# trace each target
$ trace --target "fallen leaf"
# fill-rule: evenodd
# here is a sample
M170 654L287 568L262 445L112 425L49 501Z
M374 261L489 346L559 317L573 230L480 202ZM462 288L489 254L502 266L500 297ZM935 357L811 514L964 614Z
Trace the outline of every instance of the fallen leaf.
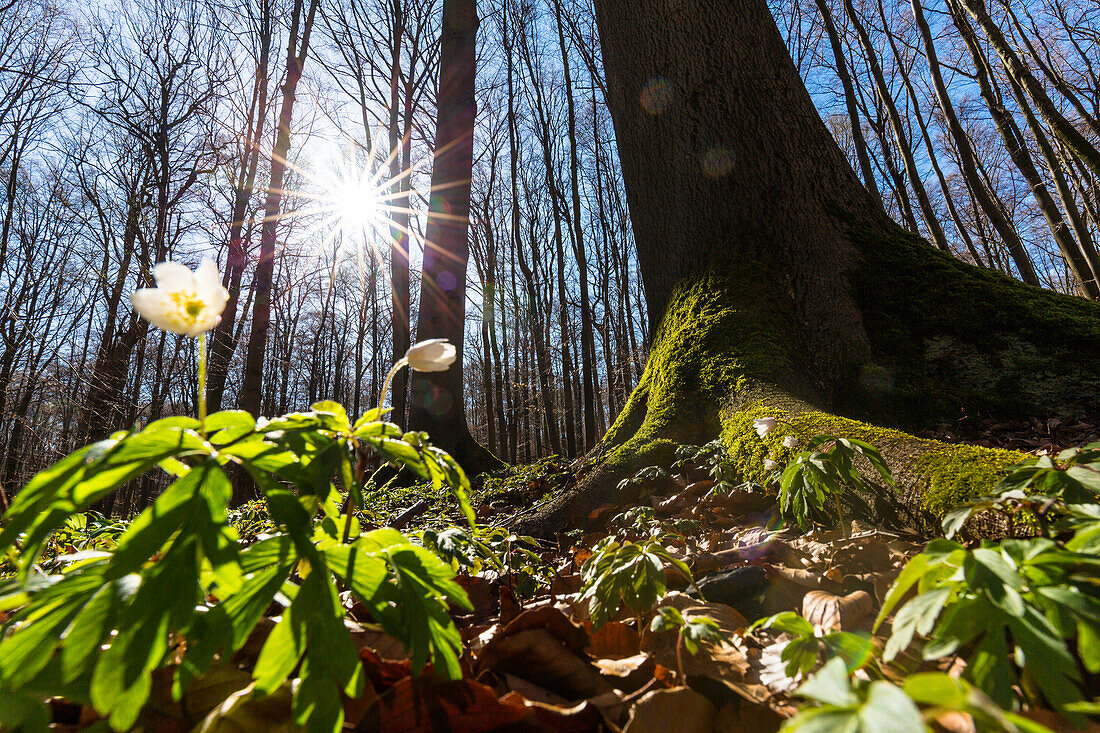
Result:
M568 699L575 700L591 697L613 689L610 683L605 680L594 666L585 661L556 635L544 628L534 628L500 636L489 642L478 658L476 667L478 674L488 669L498 673L510 673L523 678Z
M291 710L292 696L289 684L285 684L270 695L262 697L253 697L254 686L251 685L232 694L217 707L210 712L194 730L193 733L251 733L262 730L272 733L294 733L300 729L294 722Z
M678 687L673 689L656 690L646 694L631 709L629 720L623 729L623 733L669 733L674 730L678 733L711 733L714 729L714 723L717 711L712 703L704 696L686 687Z
M639 631L635 627L619 621L613 621L607 623L596 631L589 631L588 650L593 657L602 658L618 658L631 657L639 653L640 649ZM586 622L586 626L591 625Z
M593 661L594 665L607 680L617 689L630 693L637 691L653 680L657 664L646 654L639 654L634 656L621 659L597 659Z
M427 674L416 677L407 677L382 694L357 723L354 730L369 733L430 733L447 730L480 733L497 730L535 731L544 729L531 711L522 705L501 702L491 688L469 679L447 680Z
M819 629L830 630L850 629L869 614L873 608L873 599L866 591L858 590L841 597L823 590L809 591L804 597L802 612L803 617Z

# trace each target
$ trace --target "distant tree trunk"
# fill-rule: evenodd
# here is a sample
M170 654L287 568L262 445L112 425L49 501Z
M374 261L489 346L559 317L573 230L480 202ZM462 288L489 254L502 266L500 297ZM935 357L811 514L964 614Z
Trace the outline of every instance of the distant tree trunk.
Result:
M390 178L397 194L392 203L395 208L390 234L392 305L391 317L393 360L401 358L410 346L410 293L409 238L410 175L402 165L407 165L398 151L404 149L402 130L399 117L402 40L405 30L405 16L401 0L391 0L393 18L392 31L389 125ZM393 411L389 419L399 425L406 423L406 404L408 388L408 373L404 369L395 376L392 388Z
M570 154L569 164L572 200L572 240L574 255L578 270L578 279L580 294L581 338L581 361L584 437L584 451L590 449L598 440L596 422L596 387L597 377L592 306L589 289L587 253L584 238L584 227L581 217L578 146L577 142L575 105L568 50L565 41L562 12L559 0L554 0L560 49L563 63L567 112L567 130Z
M283 195L284 176L291 143L291 125L296 89L302 75L308 50L311 31L320 0L311 0L306 17L302 18L304 0L295 0L287 51L287 72L282 88L282 99L276 140L271 159L270 182L268 186L264 220L261 233L260 252L255 274L253 311L239 405L242 409L257 415L261 408L263 372L271 309L271 296L277 235Z
M898 45L886 19L884 6L882 0L878 0L877 5L881 21L905 88L912 104L911 112L921 132L929 162L937 178L952 220L968 252L976 264L981 265L982 260L975 247L969 232L963 223L956 207L947 182L939 163L929 130L924 117L920 110L920 101L913 86L906 63L898 49Z
M1080 158L1096 175L1100 175L1100 151L1067 119L1060 112L1043 87L1017 55L987 11L984 0L953 0L960 3L976 20L1000 58L1007 74L1026 91L1043 119L1059 139Z
M1012 115L1005 107L992 78L987 64L967 19L959 13L953 13L956 26L962 35L971 55L981 93L1010 156L1031 190L1062 254L1069 266L1078 287L1082 294L1092 299L1100 298L1100 289L1082 250L1048 190L1031 158L1025 140ZM913 0L915 12L919 12L919 0ZM924 23L922 17L918 24Z
M860 120L852 80L848 70L848 63L843 51L840 38L827 0L815 0L833 53L835 67L844 92L847 111L857 157L865 186L875 202L882 206L881 196L876 182Z
M947 241L937 216L931 204L920 173L911 150L900 115L886 82L874 48L867 31L854 6L852 0L844 0L844 5L865 53L867 61L880 101L888 115L905 168L926 225L936 246L943 251L949 251Z
M457 348L458 356L453 366L444 372L413 372L409 422L413 429L427 431L436 445L453 454L471 474L500 465L498 460L471 437L465 417L463 359L467 267L469 256L468 236L475 111L474 87L476 68L476 34L479 23L475 0L444 0L434 157L417 326L417 339L448 338Z
M751 420L768 415L786 418L801 438L823 433L866 438L881 447L902 489L844 498L873 522L934 531L945 508L988 490L1021 455L1012 451L948 445L858 421L864 419L911 429L959 416L1100 415L1100 304L1046 291L959 261L901 230L877 208L818 115L763 0L596 0L612 115L648 305L659 321L645 373L623 411L602 441L599 466L581 483L515 529L549 536L602 502L626 498L615 490L620 480L645 465L672 463L677 443L699 444L721 437L733 463L746 480L766 481L763 459L780 454L779 438L758 439ZM644 86L660 72L676 94L663 112L653 115L639 103ZM728 145L733 163L724 176L707 175L698 164L705 150Z
M1029 284L1039 286L1039 280L1028 254L1016 230L999 201L994 200L994 194L986 187L977 170L977 158L970 143L968 135L955 114L954 107L943 80L932 36L921 7L921 0L910 0L914 15L923 40L931 76L940 107L959 156L963 175L968 181L984 212L1008 248L1022 279Z
M223 283L230 293L222 318L211 337L207 382L207 401L209 412L221 411L227 380L229 363L236 348L235 329L240 302L241 283L247 264L247 255L243 233L248 206L254 192L265 121L268 113L269 57L273 39L272 21L270 4L265 0L261 7L260 50L248 119L245 140L231 212L227 257Z

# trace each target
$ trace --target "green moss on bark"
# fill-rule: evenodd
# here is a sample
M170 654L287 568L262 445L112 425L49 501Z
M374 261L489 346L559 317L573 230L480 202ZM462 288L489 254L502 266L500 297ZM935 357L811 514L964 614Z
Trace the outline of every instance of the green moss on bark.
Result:
M758 276L750 285L734 288L729 278L705 275L676 291L657 335L644 374L620 415L603 439L608 466L639 466L639 453L649 458L655 449L671 453L675 444L707 442L719 433L718 407L747 380L767 378L789 384L794 381L789 337L793 324L767 284L767 278Z
M992 449L979 446L942 444L917 458L914 470L927 482L923 495L923 508L939 519L951 508L968 500L989 494L999 481L1008 473L1008 468L1026 458L1025 454L1014 451Z
M767 458L785 465L802 447L786 448L781 443L786 436L796 437L802 446L815 435L826 434L863 440L880 449L902 487L900 501L907 503L909 520L916 518L916 526L934 531L946 511L961 502L987 494L1007 474L1010 467L1027 457L1021 452L976 446L948 444L899 431L810 409L803 403L781 396L746 400L729 408L722 422L722 440L737 468L749 480L763 482L770 477L762 462ZM753 420L764 417L774 417L780 420L779 427L761 439L753 427Z
M896 227L886 235L859 227L852 230L852 239L863 255L850 279L872 349L873 363L865 367L860 388L852 393L853 399L840 407L843 412L910 427L957 419L960 415L1094 417L1100 414L1100 304L1031 287L996 271L975 267L934 249L917 237Z

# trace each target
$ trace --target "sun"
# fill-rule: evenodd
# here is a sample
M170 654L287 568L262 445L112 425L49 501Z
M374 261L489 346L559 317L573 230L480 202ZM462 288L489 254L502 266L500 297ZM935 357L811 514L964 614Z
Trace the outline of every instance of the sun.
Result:
M381 215L379 196L380 191L371 180L352 178L339 180L330 186L324 197L331 210L331 215L339 227L349 233L359 234L364 230L369 230L379 219Z

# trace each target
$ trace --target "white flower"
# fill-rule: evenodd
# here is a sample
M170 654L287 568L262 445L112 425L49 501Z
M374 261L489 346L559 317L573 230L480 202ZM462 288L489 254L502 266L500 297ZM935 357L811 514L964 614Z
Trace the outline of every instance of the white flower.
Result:
M753 426L759 437L763 438L773 430L774 430L777 425L777 420L771 416L753 420Z
M220 322L222 314L230 294L221 284L221 277L213 260L204 259L198 268L193 272L183 265L175 262L161 262L152 269L158 287L138 289L131 296L132 305L138 313L155 326L169 332L195 337L211 330Z
M792 449L799 445L799 441L796 437L792 436L786 436L782 442L782 445L787 448Z
M450 367L457 357L456 347L446 339L429 339L413 345L406 353L404 359L412 370L423 372L433 372L444 371Z
M764 459L763 464L764 468L769 471L773 471L779 468L779 464L775 461L770 459Z

